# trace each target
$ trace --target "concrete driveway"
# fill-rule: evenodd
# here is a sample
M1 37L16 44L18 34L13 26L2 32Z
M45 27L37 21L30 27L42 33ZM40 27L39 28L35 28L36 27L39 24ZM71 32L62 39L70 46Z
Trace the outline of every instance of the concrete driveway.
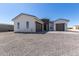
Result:
M6 32L1 32L0 35L0 55L5 56L79 56L79 33L75 32L49 32L41 34L40 33L38 34L30 34L20 33Z

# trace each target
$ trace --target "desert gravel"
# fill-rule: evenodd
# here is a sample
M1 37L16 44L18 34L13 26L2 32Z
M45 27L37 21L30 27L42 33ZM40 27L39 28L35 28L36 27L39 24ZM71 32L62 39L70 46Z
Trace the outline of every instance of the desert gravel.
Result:
M79 33L77 32L49 32L41 34L42 33L37 34L33 33L35 34L29 33L21 33L7 32L1 32L0 35L0 56L79 56Z

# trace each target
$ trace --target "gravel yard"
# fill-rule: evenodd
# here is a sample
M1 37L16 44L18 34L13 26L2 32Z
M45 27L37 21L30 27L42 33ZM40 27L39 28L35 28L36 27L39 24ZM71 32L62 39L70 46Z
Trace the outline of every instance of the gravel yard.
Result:
M30 34L20 33L6 32L1 32L0 35L0 55L3 56L79 56L79 33L75 32L48 32L44 34Z

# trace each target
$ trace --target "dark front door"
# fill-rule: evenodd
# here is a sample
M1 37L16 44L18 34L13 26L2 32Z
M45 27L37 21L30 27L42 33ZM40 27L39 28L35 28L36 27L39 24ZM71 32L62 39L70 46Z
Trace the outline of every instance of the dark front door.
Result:
M41 24L37 22L36 23L36 32L42 32L42 24Z
M65 24L63 23L59 24L56 24L56 31L65 31Z

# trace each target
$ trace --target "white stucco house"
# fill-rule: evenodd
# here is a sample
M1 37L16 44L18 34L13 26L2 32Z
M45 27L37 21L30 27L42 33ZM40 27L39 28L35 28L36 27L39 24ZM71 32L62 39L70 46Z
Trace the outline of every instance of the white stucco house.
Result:
M16 16L16 17L11 20L14 21L14 32L34 32L43 31L43 22L40 20L38 20L40 19L35 16L23 13L20 14Z
M45 28L44 23L44 22L37 17L35 16L23 13L20 14L16 16L16 17L11 20L14 21L14 32L41 32L45 31L44 28ZM54 21L49 21L49 23L46 23L49 25L45 27L49 29L49 31L66 31L67 29L67 25L69 21L70 20L63 19L59 19ZM49 26L50 27L48 27L48 26Z

